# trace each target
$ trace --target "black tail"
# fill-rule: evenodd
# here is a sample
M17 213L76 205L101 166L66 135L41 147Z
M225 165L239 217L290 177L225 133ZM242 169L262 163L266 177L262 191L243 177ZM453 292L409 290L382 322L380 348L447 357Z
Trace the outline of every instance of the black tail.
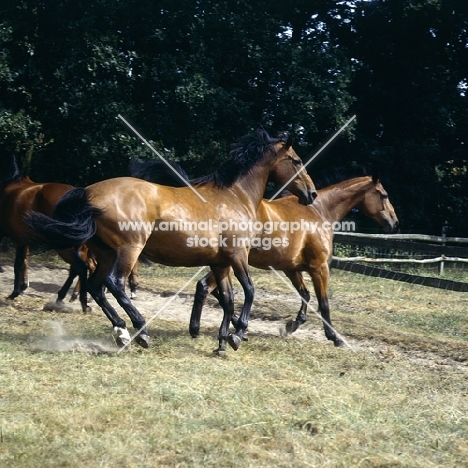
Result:
M74 188L69 191L61 198L56 207L52 218L38 212L30 212L26 214L25 219L27 224L36 234L34 239L34 243L39 243L48 248L58 250L80 245L84 243L92 237L96 231L96 227L95 218L101 214L101 210L91 205L88 199L85 188Z

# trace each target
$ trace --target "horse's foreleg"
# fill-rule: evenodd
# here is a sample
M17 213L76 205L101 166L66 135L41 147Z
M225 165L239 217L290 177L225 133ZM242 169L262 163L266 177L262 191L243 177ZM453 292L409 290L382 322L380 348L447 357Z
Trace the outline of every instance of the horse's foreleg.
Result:
M231 347L235 350L237 350L247 330L250 313L254 297L254 286L249 271L247 260L240 259L240 261L233 266L234 274L239 281L243 289L244 295L244 303L239 317L236 322L236 328L235 333L229 335L228 340Z
M74 280L77 275L72 266L70 266L69 273L69 274L65 282L60 290L58 291L57 296L56 303L62 303L66 295Z
M323 322L325 334L328 340L332 340L335 346L341 346L345 344L336 334L331 321L328 297L329 267L327 262L325 262L318 267L310 268L309 270L313 283L318 302L319 309Z
M306 286L304 279L301 272L295 271L285 271L286 276L288 277L295 288L298 292L301 298L301 304L300 309L295 320L291 320L286 323L286 332L290 334L296 331L307 319L306 312L307 314L307 307L310 300L310 293Z
M70 302L74 302L77 299L81 289L81 286L80 279L78 279L76 284L73 290L70 298ZM86 291L86 286L85 289Z
M18 246L16 250L14 265L14 287L13 291L8 298L13 300L21 294L29 286L28 275L28 262L29 250L28 246Z
M80 258L76 258L74 265L75 271L78 271L78 281L77 286L79 283L79 298L83 313L84 312L91 312L91 308L89 306L87 302L88 299L87 294L88 267L88 263L84 261Z
M190 335L194 338L199 337L201 313L206 299L209 293L215 290L217 298L222 306L222 299L216 287L216 281L215 276L211 270L210 272L197 282L193 305L190 319L189 328Z
M70 264L69 273L68 277L64 284L58 293L56 302L61 304L77 275L79 278L72 296L71 302L76 299L77 295L76 292L79 291L80 302L83 312L88 312L91 310L87 303L87 292L86 287L88 268L88 264L83 257L87 258L81 247L77 250L73 249L69 249L62 251L58 251L59 255L67 262Z

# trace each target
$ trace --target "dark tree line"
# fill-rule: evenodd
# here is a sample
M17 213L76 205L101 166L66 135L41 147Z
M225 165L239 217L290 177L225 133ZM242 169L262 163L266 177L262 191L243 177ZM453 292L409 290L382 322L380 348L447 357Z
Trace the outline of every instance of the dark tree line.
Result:
M271 132L288 130L295 133L297 150L304 157L318 150L339 127L356 113L356 122L334 143L322 153L310 170L312 176L333 167L360 165L378 167L405 230L439 233L444 220L451 226L451 234L468 235L464 218L468 211L467 97L468 73L468 3L454 0L409 1L403 0L343 1L276 0L244 1L174 0L4 0L0 7L0 143L16 150L25 169L34 180L54 180L83 186L104 178L126 174L129 159L155 157L116 116L120 113L159 149L183 165L192 177L212 171L224 161L234 140L262 125Z

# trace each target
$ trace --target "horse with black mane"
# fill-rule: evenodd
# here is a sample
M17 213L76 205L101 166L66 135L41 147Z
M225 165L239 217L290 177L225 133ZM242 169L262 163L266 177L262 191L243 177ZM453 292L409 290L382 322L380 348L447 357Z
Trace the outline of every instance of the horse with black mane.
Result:
M310 301L310 294L301 272L306 270L311 277L324 325L325 336L337 346L343 345L343 340L337 336L332 326L328 297L329 269L328 263L332 253L333 241L333 224L342 220L352 209L356 209L379 224L385 232L392 232L397 228L399 223L392 205L378 175L369 176L363 167L353 169L353 173L335 168L334 175L328 176L323 188L318 190L318 195L313 205L305 206L298 205L294 197L289 193L274 201L262 200L257 210L257 219L264 226L280 226L280 222L288 226L303 220L312 230L299 230L287 233L288 246L269 244L269 249L252 247L249 254L249 264L259 269L284 271L301 297L301 306L296 318L287 322L285 329L287 334L293 333L306 321L307 308ZM191 336L195 338L199 336L202 309L207 296L211 293L219 299L219 292L211 272L198 281L189 326ZM180 185L180 178L160 165L149 162L142 162L133 164L130 173L146 180L173 185ZM260 246L262 239L284 236L279 228L258 233ZM188 175L177 163L173 163L179 175L189 181ZM233 323L237 323L234 316Z
M210 266L220 293L224 314L220 329L218 353L224 353L227 341L233 349L237 349L247 328L254 292L248 266L249 245L235 243L237 237L245 237L246 233L228 221L245 222L255 220L257 209L269 180L282 184L288 184L287 188L299 197L299 203L311 204L316 196L315 188L300 159L295 152L290 139L270 137L266 131L261 130L245 137L231 151L229 161L211 175L192 181L192 187L168 187L133 178L125 177L106 180L81 189L73 189L58 203L53 218L32 211L28 217L28 225L39 234L43 243L52 248L63 248L86 243L96 258L97 266L87 282L89 292L113 324L119 344L127 347L132 341L125 324L105 297L104 286L108 289L128 315L137 331L135 342L148 348L149 338L145 320L125 293L124 283L141 254L153 262L174 266ZM229 326L234 310L233 295L229 277L231 267L244 290L244 304L234 333L229 334ZM182 220L188 221L175 231L154 229L162 223L177 223ZM121 229L123 222L136 221L150 229ZM211 241L205 245L195 245L189 241L197 236ZM220 233L220 225L229 226Z

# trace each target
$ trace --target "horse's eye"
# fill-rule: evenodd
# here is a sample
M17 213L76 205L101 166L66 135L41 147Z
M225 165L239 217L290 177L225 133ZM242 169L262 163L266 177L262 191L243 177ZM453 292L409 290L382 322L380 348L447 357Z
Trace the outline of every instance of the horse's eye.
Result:
M302 161L299 159L294 159L293 162L293 164L298 165L302 165Z
M380 194L380 198L383 200L385 200L389 198L387 194Z

